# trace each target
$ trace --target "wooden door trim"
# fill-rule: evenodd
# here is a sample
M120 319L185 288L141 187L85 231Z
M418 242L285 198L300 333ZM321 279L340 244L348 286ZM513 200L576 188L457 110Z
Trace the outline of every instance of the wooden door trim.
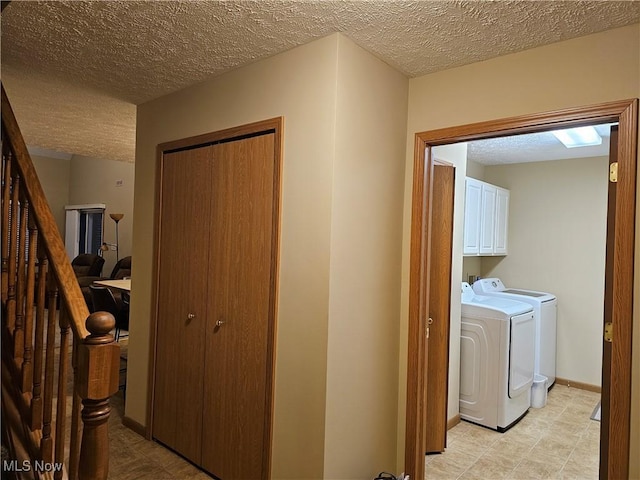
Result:
M182 139L166 142L158 145L157 150L159 156L157 162L162 162L162 153L181 149L196 148L206 145L218 142L235 140L247 136L252 136L266 133L271 131L278 132L282 131L284 120L282 116L270 119L256 122L244 125L233 127L215 132L211 132ZM276 143L280 143L277 134L276 136Z
M424 354L424 342L420 333L424 328L424 312L428 305L428 260L429 238L428 224L430 172L433 161L432 146L525 133L531 133L596 123L619 122L618 180L616 210L614 272L614 297L612 317L615 327L615 339L612 345L611 385L611 401L609 441L606 446L608 461L608 478L628 478L629 463L631 388L631 360L633 297L633 274L638 126L638 99L626 100L495 120L417 133L415 137L410 249L408 331L407 388L405 449L405 471L413 478L424 478L424 428L421 421L420 409L424 403L424 368L420 361Z
M412 478L424 478L424 462L426 437L423 411L426 399L423 362L426 354L424 337L425 327L425 310L428 306L429 285L425 273L428 269L427 245L429 237L427 229L428 217L431 202L429 193L425 187L430 185L433 161L431 148L426 149L427 143L417 134L415 140L411 223L410 252L408 328L407 391L405 429L405 462L404 471Z
M151 317L149 337L149 362L145 438L152 440L153 424L153 412L156 365L156 337L158 313L159 269L161 226L163 159L164 153L183 149L196 148L209 144L239 139L244 137L270 133L274 133L274 170L272 232L271 269L267 358L267 389L264 444L268 451L264 461L265 478L270 478L273 429L277 324L280 253L280 232L282 201L282 174L284 117L276 117L271 119L159 144L156 149L156 171L155 186L156 192L154 222L154 247L152 271L152 280Z

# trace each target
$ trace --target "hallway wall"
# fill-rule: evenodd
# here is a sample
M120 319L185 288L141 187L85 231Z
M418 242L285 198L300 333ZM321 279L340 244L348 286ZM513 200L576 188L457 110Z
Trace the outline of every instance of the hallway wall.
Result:
M410 80L405 192L402 318L406 324L407 315L411 190L413 171L413 155L414 135L420 132L484 121L640 97L640 23L625 27L525 51L417 78ZM634 312L633 316L634 334L631 452L640 451L640 235L636 235L636 254ZM631 473L640 478L640 456L631 454ZM406 338L401 335L401 376L406 368Z

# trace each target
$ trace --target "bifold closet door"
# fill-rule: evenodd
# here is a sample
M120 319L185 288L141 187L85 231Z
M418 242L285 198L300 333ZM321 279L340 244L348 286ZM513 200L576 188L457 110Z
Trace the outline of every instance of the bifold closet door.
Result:
M202 467L222 480L257 479L268 478L268 450L264 446L269 444L268 377L273 374L268 367L269 345L270 303L275 301L272 261L275 213L277 209L274 199L274 134L270 133L215 145L211 192L213 193L209 246L210 253L207 297L211 303L206 334L202 455Z
M153 418L153 437L197 464L201 462L203 418L203 379L205 375L205 340L207 319L210 242L211 195L213 146L164 154L162 164L161 206L156 339L156 361Z
M161 175L155 377L152 436L222 480L268 479L270 461L272 357L276 283L276 230L279 211L274 133L264 133L163 154Z

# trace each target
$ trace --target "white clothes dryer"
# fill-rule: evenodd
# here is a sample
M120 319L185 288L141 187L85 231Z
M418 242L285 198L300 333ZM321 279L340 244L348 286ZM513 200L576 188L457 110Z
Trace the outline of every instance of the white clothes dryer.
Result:
M507 288L499 278L482 278L473 283L473 289L477 294L520 301L530 304L533 308L536 323L535 344L535 373L547 377L546 386L548 390L554 383L556 379L556 340L557 318L557 297L553 294L539 291Z
M507 430L521 419L527 412L530 405L531 392L534 376L534 340L535 326L533 310L529 304L512 300L476 294L467 282L462 282L461 328L460 391L460 415L462 419L502 432Z

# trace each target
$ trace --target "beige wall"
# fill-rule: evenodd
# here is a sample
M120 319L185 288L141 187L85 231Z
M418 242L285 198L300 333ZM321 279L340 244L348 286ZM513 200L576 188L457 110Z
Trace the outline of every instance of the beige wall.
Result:
M485 181L510 189L509 238L509 254L505 257L483 257L482 262L482 277L500 277L506 286L553 292L558 298L556 375L561 378L597 386L601 386L602 360L602 330L603 318L608 176L608 157L594 157L589 158L485 167Z
M46 197L53 214L61 236L64 241L65 233L65 205L69 205L69 186L71 166L71 161L67 159L52 158L32 154L31 157Z
M640 24L630 26L490 60L410 80L405 192L404 227L402 317L405 329L407 316L411 191L413 168L413 146L415 133L434 129L502 118L631 98L640 97ZM640 338L640 291L638 287L640 268L636 268L636 289L634 318L634 358L632 412L632 440L631 471L635 478L640 477L640 445L640 368L639 362ZM401 335L400 368L406 370L406 338ZM637 246L636 263L640 255L640 235L636 235ZM404 420L401 414L399 433Z
M324 478L337 479L373 478L377 474L396 465L397 385L401 264L402 210L404 179L404 145L408 88L408 79L346 38L341 36L338 41L337 102L335 154L332 195L330 279Z
M132 163L77 156L73 156L69 159L52 158L33 154L32 159L63 240L65 235L65 206L69 205L102 203L106 205L105 228L104 237L105 241L111 243L115 242L115 223L108 217L108 213L124 213L126 217L119 223L119 257L131 255L132 237L134 168ZM105 263L102 275L109 275L116 261L115 251L104 253ZM121 187L116 187L116 180L124 180Z
M131 326L126 416L144 425L146 420L152 268L156 146L160 143L283 115L285 120L284 139L283 190L272 478L310 479L321 478L368 478L395 465L397 406L396 397L401 227L404 168L403 162L408 80L340 35L333 35L138 107L134 247L136 267L132 288L132 315L136 320Z
M115 222L109 218L109 213L124 213L124 217L119 223L119 258L132 254L132 238L134 187L134 164L124 162L78 156L72 156L71 163L69 185L69 205L102 203L106 205L104 225L104 242L115 243ZM104 253L105 262L102 275L109 276L116 262L116 251L109 251ZM116 186L116 180L123 180L122 186Z
M480 180L484 180L485 170L485 165L476 162L472 160L467 160L466 170L467 172L467 176Z

